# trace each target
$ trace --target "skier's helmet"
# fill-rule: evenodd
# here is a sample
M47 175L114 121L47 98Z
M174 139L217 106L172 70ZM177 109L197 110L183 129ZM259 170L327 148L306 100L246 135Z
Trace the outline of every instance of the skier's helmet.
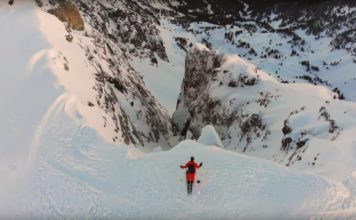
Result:
M192 160L190 161L194 161L194 157L192 155L190 159Z

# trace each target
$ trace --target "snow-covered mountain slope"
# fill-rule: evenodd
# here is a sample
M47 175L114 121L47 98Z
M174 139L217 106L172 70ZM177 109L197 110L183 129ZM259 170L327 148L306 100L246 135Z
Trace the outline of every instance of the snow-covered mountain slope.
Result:
M104 144L102 139L96 135L96 131L88 127L82 127L64 112L65 102L60 102L55 113L48 118L49 124L45 127L43 139L36 153L36 159L25 175L8 180L9 186L4 181L0 182L0 192L1 198L0 217L51 219L65 218L72 219L84 218L95 219L99 218L110 219L258 219L296 219L344 217L346 219L352 217L355 201L348 188L340 183L327 181L323 178L299 172L265 161L244 156L213 146L208 146L189 140L183 142L170 151L153 153L144 155L135 149L124 145L120 147ZM192 196L187 196L183 170L178 167L187 161L193 154L198 162L203 161L204 165L198 172L197 177L202 183L195 183ZM218 135L206 128L207 133L201 135L200 141L212 140ZM355 180L350 179L350 188Z
M4 63L1 76L3 79L0 93L5 104L1 111L6 120L1 127L2 131L1 146L12 151L18 148L27 148L33 140L39 125L49 108L61 94L67 94L72 97L67 101L74 109L78 110L83 117L84 124L96 129L110 143L121 142L137 146L146 146L148 151L159 143L167 149L167 140L170 136L171 128L170 118L167 112L157 101L146 87L140 75L132 68L124 54L115 42L108 38L83 18L75 5L66 1L62 3L57 2L50 4L42 1L42 10L37 7L33 1L16 1L12 6L2 1L0 7L3 25L8 27L1 45L2 56ZM25 135L23 139L18 138L19 133ZM60 22L58 18L62 19L64 23ZM20 104L25 104L23 109ZM47 10L56 16L49 14Z
M355 73L355 51L354 24L356 16L356 6L354 1L335 1L331 0L323 1L253 1L249 0L241 1L224 1L199 0L195 1L182 1L172 6L177 11L174 18L167 16L162 16L161 26L172 36L178 46L186 50L191 43L200 42L224 53L237 54L248 59L252 63L282 82L306 82L312 84L323 85L339 93L340 98L355 101L356 97L353 90L356 86ZM168 55L169 60L175 60Z
M77 4L84 19L86 26L85 32L80 34L92 38L92 45L85 46L86 50L86 55L97 71L98 92L101 105L108 112L112 114L113 120L122 125L116 130L123 130L125 138L125 143L131 143L135 145L146 145L151 142L154 146L157 142L163 141L161 144L167 146L164 142L169 138L171 129L170 117L164 108L157 101L146 87L141 75L138 74L131 66L128 59L125 55L123 45L130 45L128 42L118 43L111 27L114 27L115 20L108 20L113 23L107 23L107 16L111 17L110 10L97 11L97 7L105 7L98 2L94 2L90 1L86 2L82 1ZM64 1L64 3L48 6L53 9L65 7L74 4L69 1ZM102 89L109 85L114 89ZM140 38L136 36L132 36L133 40ZM46 4L41 7L46 10ZM125 112L121 115L116 112Z
M324 87L304 83L284 84L236 55L224 55L211 50L199 43L191 49L187 56L186 63L186 70L177 110L174 114L173 120L180 134L186 138L198 138L201 130L207 124L213 125L219 134L226 149L241 152L275 161L282 164L295 167L304 170L309 170L322 175L340 179L344 179L354 171L355 163L355 141L354 134L356 130L356 104L337 99L338 95Z
M250 42L261 41L268 35L280 42L284 35L279 33L275 35L258 26L259 22L242 20L234 28L223 24L199 23L190 16L204 11L181 11L186 1L124 0L62 0L0 1L0 22L3 29L0 45L1 66L0 75L0 122L0 219L32 218L37 219L95 219L100 218L133 219L221 219L269 219L351 219L356 216L355 161L355 104L338 100L341 96L324 87L301 83L285 84L237 56L218 54L202 45L193 48L187 57L185 79L182 74L184 70L183 61L190 44L199 40L227 52L236 36L226 35L228 29L242 31L241 36L250 36ZM199 143L187 140L180 143L172 150L159 152L168 148L167 140L171 135L171 118L153 95L171 111L183 79L182 91L174 119L176 127L183 137L198 138ZM195 184L193 196L187 197L183 170L178 168L193 155L204 164L197 175L202 184ZM329 55L347 57L343 70L351 70L352 45L345 44L346 50L330 51ZM322 76L332 84L322 83L331 88L338 84L335 75L338 64L329 64L324 68L331 71ZM320 41L309 40L309 44L319 42L327 52L332 36L322 36ZM241 3L231 9L233 14L242 8L246 11L239 18L250 17L248 5ZM293 79L294 69L282 68L281 79ZM282 15L274 12L265 16L271 18L270 24L279 23ZM293 168L235 153L231 150L275 161ZM267 64L271 59L254 60L269 71L276 66ZM300 68L309 68L309 72L317 70L313 63L303 62ZM248 47L243 43L230 52L241 53ZM219 5L210 4L208 14L215 15ZM160 144L152 154L144 154L131 145L147 151ZM353 8L348 8L342 16L353 15ZM279 55L275 50L268 50L268 56ZM255 55L252 50L246 57L252 59ZM305 56L310 57L308 49L303 48ZM347 99L352 100L350 93L345 93ZM350 73L339 75L346 79ZM292 31L300 33L296 25ZM320 53L313 58L320 61ZM296 171L294 167L308 172Z
M165 45L162 37L172 38L171 37L162 35L160 25L161 25L159 17L163 14L170 12L172 9L168 8L169 2L165 1L155 1L103 0L96 1L85 0L64 1L76 4L85 21L101 33L101 38L110 43L111 48L121 48L121 55L125 57L125 60L129 61L132 67L142 75L150 92L169 110L170 114L174 113L176 99L179 92L179 86L182 79L182 74L183 70L179 68L184 62L185 53L182 53L180 64L175 61L178 59L169 60L167 54L177 52L175 48L170 49L169 46ZM46 10L58 6L49 6L45 4L42 7Z
M356 100L353 89L356 85L355 74L355 61L353 30L353 23L355 19L355 5L353 1L299 1L290 1L286 4L281 1L232 1L213 1L209 0L185 1L146 1L136 0L127 2L123 0L108 4L106 8L92 8L97 13L101 10L104 17L108 10L130 11L130 19L124 19L125 13L118 17L108 15L106 19L101 19L105 25L99 25L117 37L119 46L125 48L129 45L134 49L124 49L125 53L129 58L131 65L141 74L149 89L172 114L175 109L175 101L178 95L184 71L182 67L186 51L192 43L201 42L224 53L238 54L273 76L281 82L302 82L323 85L339 93L340 98L352 101ZM140 37L135 37L141 42L133 47L119 39L125 38L125 32L118 31L122 26L131 28L133 33L141 33ZM160 53L147 46L150 36L148 29L153 29L157 47ZM118 28L110 24L119 22ZM159 56L164 52L166 56ZM140 10L134 10L137 6Z
M172 7L170 1L160 1L154 0L147 1L137 0L133 1L129 0L101 0L97 1L83 0L74 0L73 2L77 5L86 22L99 31L107 41L111 42L111 46L116 45L122 52L134 69L141 74L148 88L164 107L169 111L170 115L174 112L176 105L176 100L179 94L179 90L183 75L184 70L183 68L185 56L185 52L179 49L170 30L164 27L167 22L164 18L172 16L174 17L176 13Z
M353 23L355 19L355 3L351 1L334 1L330 0L325 3L320 1L290 1L286 3L277 0L258 2L249 0L243 1L214 1L208 0L186 1L177 1L109 0L90 1L86 0L72 0L78 7L85 21L100 32L106 40L119 47L128 59L132 67L142 75L147 86L152 93L172 114L175 109L175 103L184 72L181 66L184 62L185 52L191 43L201 42L222 52L237 54L248 59L255 65L284 82L305 82L324 85L339 93L340 97L349 100L356 100L353 89L356 85L355 74L355 59L353 33ZM43 6L47 11L46 2L41 0Z
M322 84L339 93L341 98L349 100L356 100L353 90L356 82L354 72L353 24L355 17L355 5L353 1L334 1L330 0L325 3L320 1L290 1L286 3L277 0L258 2L250 0L240 1L214 1L208 0L186 1L177 1L109 0L90 1L86 0L73 0L85 21L100 32L106 40L119 47L128 59L133 68L141 74L149 89L153 94L172 114L175 109L175 103L184 72L182 68L186 50L190 43L202 42L223 52L237 54L245 57L258 67L273 75L283 82L307 82L313 84ZM47 0L40 0L42 6L46 10L57 6L48 7ZM56 5L56 1L48 2Z

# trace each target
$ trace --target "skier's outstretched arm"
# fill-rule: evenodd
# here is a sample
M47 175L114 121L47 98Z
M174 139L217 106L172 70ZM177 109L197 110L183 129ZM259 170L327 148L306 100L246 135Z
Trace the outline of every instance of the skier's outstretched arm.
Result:
M183 169L188 168L188 163L186 164L184 166L182 165L179 166Z
M195 163L195 165L194 163L195 168L199 168L202 167L203 164L202 161L199 165Z

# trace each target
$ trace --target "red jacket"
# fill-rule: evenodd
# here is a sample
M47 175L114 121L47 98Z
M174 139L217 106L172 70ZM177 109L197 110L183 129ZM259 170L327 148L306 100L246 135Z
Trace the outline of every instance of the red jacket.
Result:
M193 161L191 161L187 162L184 166L181 167L184 169L185 169L192 165L197 169L201 168L200 167L200 165L199 165Z

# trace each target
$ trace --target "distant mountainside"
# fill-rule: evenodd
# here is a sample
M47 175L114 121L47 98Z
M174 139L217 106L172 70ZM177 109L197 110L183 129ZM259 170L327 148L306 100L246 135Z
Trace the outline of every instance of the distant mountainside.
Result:
M102 1L74 0L36 0L37 5L63 22L67 32L61 38L69 44L68 49L81 48L87 68L86 75L93 78L94 99L88 102L89 107L97 107L105 112L97 124L108 139L138 146L154 146L158 143L168 148L175 143L168 143L174 133L183 133L185 137L188 128L196 138L201 127L211 122L211 120L201 120L198 131L194 131L194 126L180 125L187 122L173 118L178 129L172 128L171 119L165 108L172 110L181 86L182 92L178 101L177 112L181 111L182 105L181 100L193 98L195 102L204 102L189 107L190 117L194 119L201 117L198 112L203 110L211 116L225 120L226 112L211 114L216 104L197 99L194 92L185 89L196 86L191 82L188 55L185 70L182 62L193 44L199 42L211 49L215 49L227 54L236 54L277 81L283 84L300 83L304 82L325 87L333 91L332 99L356 100L356 96L353 91L356 85L356 76L354 70L356 63L354 43L354 24L356 20L356 4L352 1L222 1L125 1L110 0ZM76 64L65 55L66 50L58 47L58 53L62 54L64 70L70 73L75 70L70 67ZM242 140L228 144L244 150L249 149ZM227 87L234 87L234 83L245 79L233 76ZM270 93L274 98L273 88L266 87L262 92L266 97ZM199 77L199 83L209 84L212 79ZM220 131L220 135L230 140L228 133ZM68 89L80 86L63 84ZM220 126L228 128L230 125L219 122ZM201 74L208 74L202 66ZM162 87L164 81L171 86ZM253 115L255 110L249 110L249 115ZM200 95L205 93L196 88ZM267 144L261 139L262 147ZM309 103L302 105L308 107Z

